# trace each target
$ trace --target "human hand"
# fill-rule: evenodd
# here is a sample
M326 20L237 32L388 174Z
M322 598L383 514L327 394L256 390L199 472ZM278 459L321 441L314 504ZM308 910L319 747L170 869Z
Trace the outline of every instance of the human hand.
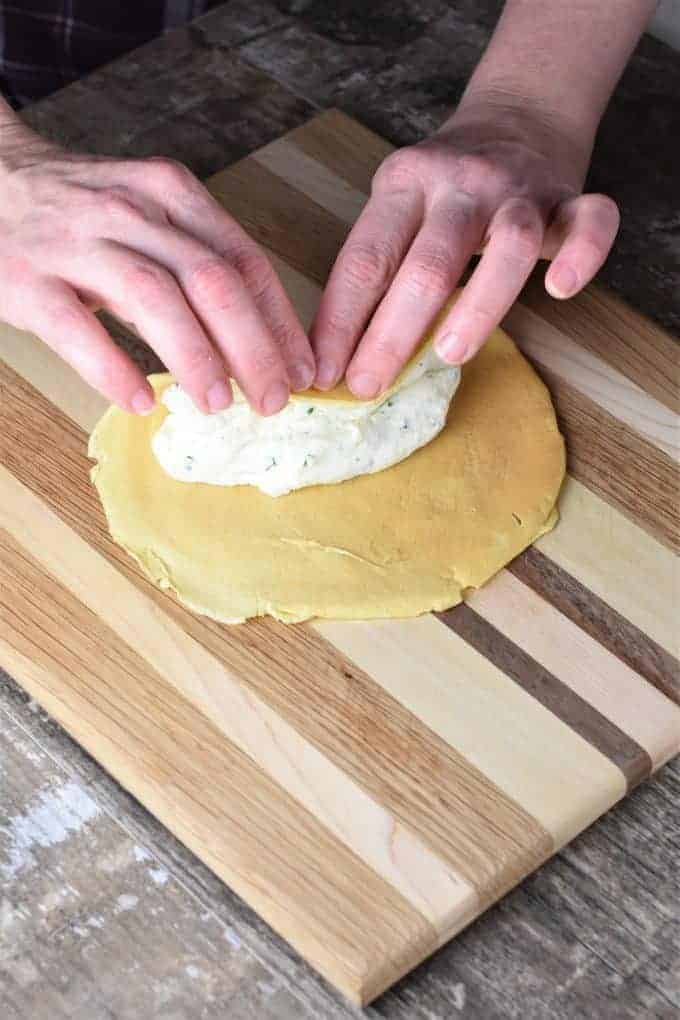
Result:
M229 375L236 379L253 407L262 414L276 413L288 400L290 389L305 389L314 377L314 354L292 307L267 257L186 168L167 159L116 159L69 154L47 143L20 125L3 132L0 150L0 317L18 328L34 332L106 397L130 412L148 413L154 405L153 392L142 372L114 342L93 312L100 307L133 324L204 413L224 409L232 400Z
M482 257L452 309L436 329L435 348L445 360L461 364L473 357L516 299L539 258L552 259L545 281L548 292L556 298L569 298L590 281L605 260L618 229L619 215L615 202L601 194L580 194L588 158L569 139L532 122L531 117L488 109L453 118L433 138L389 155L374 177L371 197L344 244L333 268L310 335L317 360L316 386L329 389L347 372L347 383L358 398L373 398L389 387L453 291L471 256L481 248Z

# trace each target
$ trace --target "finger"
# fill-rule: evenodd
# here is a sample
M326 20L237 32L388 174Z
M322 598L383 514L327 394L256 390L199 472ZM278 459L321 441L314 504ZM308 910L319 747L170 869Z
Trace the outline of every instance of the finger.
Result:
M214 347L188 304L176 280L169 271L145 255L112 241L101 243L95 257L78 260L64 267L70 282L87 291L98 303L120 318L131 322L142 337L152 347L199 408L207 413L227 407L231 400L227 370L223 358Z
M478 207L465 196L459 196L453 203L441 204L432 208L373 318L353 357L347 373L348 385L354 394L365 399L373 398L390 386L453 291L469 259L480 241L484 227Z
M131 413L146 414L153 410L155 399L153 391L140 368L116 345L103 326L66 283L56 278L39 278L30 283L30 293L16 292L15 297L28 310L19 319L21 326L37 334L45 343L78 372L81 377L110 401Z
M167 211L171 224L210 248L238 271L258 311L280 351L291 386L297 390L308 388L314 378L315 363L311 345L292 305L267 256L211 194L182 166L166 160L151 160L152 173L146 175L146 186Z
M504 202L495 215L488 229L488 239L479 262L451 311L437 330L435 347L440 356L448 362L461 364L473 357L487 337L507 312L521 291L540 255L544 230L543 220L537 207L524 198L514 198Z
M130 217L125 225L128 243L147 258L169 270L180 285L188 304L228 366L254 408L262 414L275 414L287 403L290 393L290 383L283 357L278 345L258 310L241 276L233 266L213 250L174 227ZM311 380L311 371L307 378L307 385Z
M317 360L316 385L322 389L332 388L343 375L357 343L376 307L388 289L422 221L423 203L421 192L415 191L391 195L385 194L371 198L352 229L335 262L321 300L311 331L311 337Z
M604 262L614 242L620 223L620 214L615 202L607 196L599 194L586 194L565 201L558 207L556 215L546 234L544 245L545 257L554 259L545 276L546 290L554 297L563 299L573 296L593 278Z

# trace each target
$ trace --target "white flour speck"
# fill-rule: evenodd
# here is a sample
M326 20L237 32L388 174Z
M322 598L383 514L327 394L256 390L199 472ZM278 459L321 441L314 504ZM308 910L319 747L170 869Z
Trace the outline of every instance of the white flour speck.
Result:
M40 792L29 804L25 812L10 818L0 829L0 834L6 844L5 860L0 862L0 874L9 879L15 878L22 870L31 868L37 865L33 850L39 847L49 847L63 842L99 814L99 807L80 784L72 780L57 787Z
M86 923L88 926L99 929L103 928L105 925L105 921L102 915L92 915L87 919Z
M132 852L136 861L141 863L152 859L152 854L145 848L138 845L132 846Z
M149 873L155 884L162 886L168 882L170 876L166 868L160 865L156 868L150 868Z
M114 912L117 914L127 911L133 910L137 905L139 901L137 896L130 894L125 894L125 893L118 896Z
M458 1011L462 1011L464 1009L466 1002L466 988L464 984L460 982L454 985L453 985L451 990L454 996L453 1005Z
M242 944L240 938L234 930L226 926L225 925L224 932L224 936L231 946L236 949L240 949Z
M191 964L186 966L185 970L190 979L197 979L200 975L200 970L194 965Z

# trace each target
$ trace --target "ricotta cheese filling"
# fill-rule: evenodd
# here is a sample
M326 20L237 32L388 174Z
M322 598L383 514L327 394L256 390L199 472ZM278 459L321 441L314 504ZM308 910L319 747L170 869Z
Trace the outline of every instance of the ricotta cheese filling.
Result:
M444 363L429 345L411 361L392 389L371 402L329 397L314 391L293 395L289 403L276 415L264 418L253 411L235 384L233 405L225 411L205 416L176 383L162 395L168 413L152 440L153 451L164 472L179 481L227 486L251 484L270 496L281 496L301 487L338 482L380 471L408 457L412 452L428 443L443 429L451 400L460 381L460 368Z

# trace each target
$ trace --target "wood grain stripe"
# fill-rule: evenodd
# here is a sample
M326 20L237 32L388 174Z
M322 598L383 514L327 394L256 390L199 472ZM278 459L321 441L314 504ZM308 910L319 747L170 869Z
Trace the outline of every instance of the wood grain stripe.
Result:
M255 239L280 256L310 279L323 284L348 231L347 226L339 217L318 205L303 193L293 188L252 157L248 157L206 182L210 190L239 221ZM258 194L258 201L254 203L252 196L255 190Z
M651 773L651 759L644 749L605 716L589 705L574 691L509 639L505 634L486 620L467 605L459 605L445 613L437 613L438 618L458 634L475 649L517 682L524 690L585 739L591 745L611 760L625 774L629 789L635 786Z
M503 323L528 358L540 368L549 370L551 376L569 384L571 388L638 434L642 439L662 452L673 462L680 463L680 417L620 372L574 341L565 333L553 327L528 307L512 308Z
M474 886L483 905L490 903L546 858L553 848L550 836L528 813L510 799L453 748L446 744L310 628L285 626L273 620L258 620L233 630L192 613L152 585L110 537L96 493L87 480L88 462L85 455L86 437L26 384L17 379L11 393L25 391L24 407L42 412L39 430L50 429L49 442L36 447L35 458L42 448L44 460L14 458L11 469L64 521L237 676L254 692L413 832L444 861ZM438 774L437 788L431 791L432 772ZM13 406L17 423L22 417L19 406ZM3 431L12 440L9 418ZM9 394L4 413L12 409L12 398ZM296 666L302 660L307 665L303 674ZM364 737L373 733L371 745Z
M679 563L663 546L609 503L572 478L567 478L560 495L560 523L553 532L541 537L536 544L538 549L619 613L648 635L671 655L679 658L680 644L677 622L678 593L680 580Z
M542 368L540 372L551 391L559 425L567 444L569 474L616 507L674 552L680 551L680 469L662 452L652 446L624 424L609 415L571 386Z
M300 191L318 205L330 211L346 224L353 224L359 215L367 200L366 194L356 189L346 180L339 176L323 164L310 157L290 139L282 138L262 148L249 157L290 185Z
M636 384L670 410L680 415L680 359L678 355L678 341L601 287L591 286L567 302L556 301L549 297L543 283L545 265L530 281L523 295L523 304L529 303L534 311L544 320L576 340L580 346L590 351Z
M301 127L290 132L287 137L298 149L345 180L357 191L366 195L370 193L372 176L380 164L394 149L388 141L361 125L338 110L329 110Z
M529 548L508 565L507 569L553 606L564 617L574 623L606 648L634 671L643 677L676 704L680 705L680 662L628 620L604 602L534 546Z
M651 759L645 750L584 700L567 685L562 682L469 606L462 604L451 610L436 614L438 619L511 678L540 703L606 757L624 773L630 790L649 776L652 768Z
M66 588L51 577L6 532L0 529L0 647L2 658L26 688L111 773L241 895L321 971L355 1001L366 1002L416 964L439 941L436 933L409 903L337 840L287 793L230 742L192 704L171 687L135 651Z
M604 608L612 604L617 614L647 634L667 654L678 640L676 621L677 565L663 548L614 509L571 479L565 486L561 497L562 518L557 530L538 541L546 556L585 588L594 590ZM41 495L60 511L74 528L81 529L102 516L94 489L84 492L62 485L63 477L80 477L85 439L45 398L0 362L0 385L3 389L3 426L0 430L0 450L5 463L30 485L40 485ZM64 398L70 393L68 384L59 398L73 418L82 418L83 427L92 424L87 418L95 409L74 399L68 404ZM72 373L58 358L51 354L35 381L40 387L50 371ZM22 351L21 343L38 343L24 334L19 334L6 356ZM120 563L128 563L127 556L110 543ZM98 542L98 524L87 537L91 542ZM36 428L27 431L24 422L32 416ZM53 451L59 451L60 463L55 467ZM631 559L630 549L636 549L635 559Z
M317 621L312 626L440 736L458 750L504 792L519 803L552 834L557 846L563 845L618 800L627 790L627 781L621 770L465 641L430 614L410 620L357 623Z
M470 595L469 604L472 610L544 668L559 683L566 686L649 755L654 771L680 750L680 709L572 622L565 618L547 602L507 571L503 570L487 584Z
M144 656L166 682L208 716L236 746L277 782L344 844L396 890L431 923L440 938L447 938L477 913L478 903L473 886L450 869L401 823L252 692L241 685L228 668L189 635L24 486L0 466L0 479L7 504L0 507L0 523L27 548L34 534L42 535L36 555L43 567L132 647L145 647Z

